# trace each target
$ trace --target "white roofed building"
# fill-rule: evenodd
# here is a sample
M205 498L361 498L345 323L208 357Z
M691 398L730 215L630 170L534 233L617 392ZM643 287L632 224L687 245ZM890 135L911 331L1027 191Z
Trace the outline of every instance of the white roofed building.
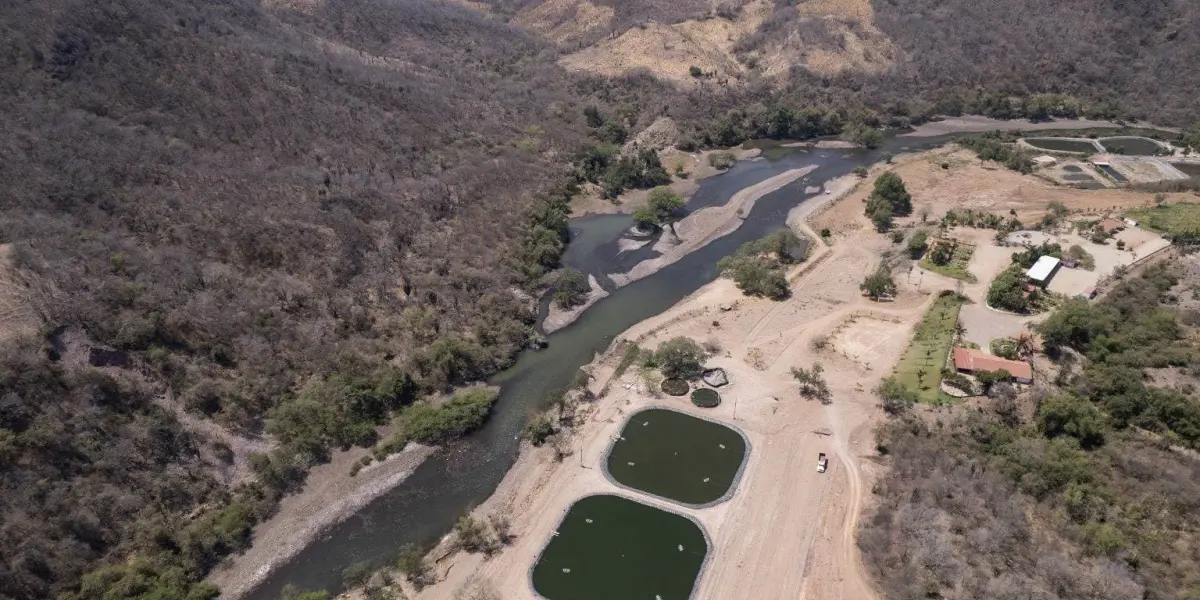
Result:
M1061 264L1061 259L1051 256L1041 256L1035 264L1027 271L1027 275L1032 282L1043 287L1047 285Z

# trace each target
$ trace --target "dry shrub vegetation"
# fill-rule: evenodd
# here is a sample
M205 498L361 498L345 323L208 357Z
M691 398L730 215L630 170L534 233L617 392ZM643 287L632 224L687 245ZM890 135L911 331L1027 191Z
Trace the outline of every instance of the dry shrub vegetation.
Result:
M936 11L917 0L877 3L876 24L910 57L893 71L820 76L798 70L785 84L675 90L641 72L610 80L564 73L555 63L559 49L477 10L425 0L360 0L296 3L303 11L246 1L51 0L0 7L0 191L0 238L29 291L45 334L0 348L0 597L31 599L208 598L215 591L195 584L217 561L247 545L252 527L333 448L376 444L376 428L421 398L487 377L533 341L533 308L513 291L540 289L561 255L573 182L652 186L664 176L655 157L616 157L607 143L664 115L681 125L680 146L733 145L749 137L798 138L837 134L848 124L877 126L921 121L934 113L980 112L1003 117L1061 115L1143 116L1187 127L1195 72L1174 62L1196 47L1196 5L1178 0L1145 5L1101 4L1082 12L1016 0L978 6L965 0ZM228 487L213 477L232 449L180 424L180 411L249 438L267 433L277 449L250 461L257 476ZM670 22L714 11L709 3L613 2L615 28L647 17ZM423 439L444 441L486 412L481 401L445 413L411 413ZM68 339L111 351L92 368ZM1049 51L1031 42L1043 31L1038 18L1071 26L1048 37ZM515 14L533 2L492 2L500 14ZM1029 95L1051 89L1076 95Z

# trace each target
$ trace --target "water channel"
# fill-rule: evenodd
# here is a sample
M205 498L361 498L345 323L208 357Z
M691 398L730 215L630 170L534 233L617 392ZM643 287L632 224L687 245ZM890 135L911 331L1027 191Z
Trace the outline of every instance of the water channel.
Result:
M577 371L609 346L614 337L638 322L662 312L717 277L715 263L747 241L757 239L783 226L788 212L802 202L819 194L805 194L805 190L879 160L881 153L928 149L942 144L953 136L914 138L889 136L878 150L794 148L773 145L761 159L740 162L727 173L703 180L688 205L689 210L724 203L737 191L791 169L814 165L819 167L808 176L758 200L738 230L707 245L657 273L616 290L584 313L577 322L549 336L549 349L524 352L514 365L491 380L502 391L486 427L426 460L404 483L384 494L300 552L247 596L251 600L278 600L285 583L304 589L340 590L344 568L361 561L376 567L392 561L399 548L408 542L426 546L446 534L461 515L490 496L517 458L520 430L532 415L544 409L569 383ZM603 273L623 272L642 259L655 255L649 248L621 253L616 240L633 224L629 215L600 215L572 220L573 239L563 261L587 273L595 273L607 289L612 284Z

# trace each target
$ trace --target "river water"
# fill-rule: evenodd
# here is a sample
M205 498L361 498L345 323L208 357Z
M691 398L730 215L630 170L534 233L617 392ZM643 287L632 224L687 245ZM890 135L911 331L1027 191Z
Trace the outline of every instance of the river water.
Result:
M393 560L399 548L408 542L427 546L448 532L458 518L490 496L517 458L520 431L531 416L545 409L566 388L578 370L607 348L616 336L637 323L662 312L717 277L716 262L743 244L783 227L789 210L814 195L803 191L879 160L881 153L928 149L944 143L949 136L924 138L889 137L877 150L789 148L766 142L762 159L740 162L728 172L702 181L687 210L724 203L737 191L794 168L816 165L817 169L805 177L758 200L740 228L647 277L616 290L586 311L575 323L549 336L548 349L524 352L513 366L495 376L491 382L502 390L489 421L481 430L425 461L405 482L375 500L298 554L246 597L252 600L277 600L285 583L304 589L340 590L344 568L361 561L376 567ZM655 255L649 246L620 254L616 240L633 224L629 215L599 215L572 220L572 240L563 261L587 273L595 273L607 289L612 285L604 273L623 272L641 260Z

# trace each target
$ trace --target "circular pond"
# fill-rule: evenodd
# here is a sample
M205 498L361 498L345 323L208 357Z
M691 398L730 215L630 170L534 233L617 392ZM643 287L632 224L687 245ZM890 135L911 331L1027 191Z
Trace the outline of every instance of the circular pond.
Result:
M690 389L690 385L685 380L676 378L668 378L663 381L661 385L662 392L672 396L682 396L687 394Z
M749 448L745 437L741 432L720 423L663 408L652 408L635 413L629 417L619 436L611 445L605 464L606 473L614 484L694 507L708 506L725 500L731 495L742 470Z
M691 402L698 407L707 408L712 408L720 405L720 396L716 391L706 388L700 388L691 393Z
M547 600L585 600L640 599L687 600L692 596L696 582L705 563L709 546L707 536L701 527L692 519L615 495L597 495L583 498L571 506L531 570L532 585L536 593Z

